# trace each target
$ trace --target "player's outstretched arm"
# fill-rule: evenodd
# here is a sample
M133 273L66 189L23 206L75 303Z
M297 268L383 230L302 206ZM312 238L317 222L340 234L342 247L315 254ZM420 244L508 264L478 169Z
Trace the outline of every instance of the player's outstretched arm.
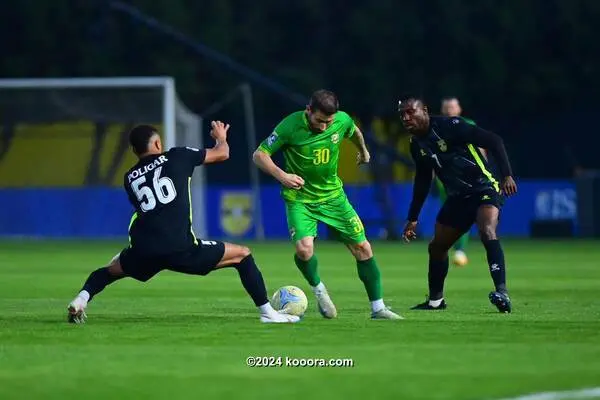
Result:
M502 190L506 195L511 196L517 192L517 187L513 177L512 169L502 138L498 135L475 126L468 125L467 129L460 130L462 139L479 147L482 147L488 150L496 160L502 177Z
M221 162L227 160L229 157L229 146L227 142L227 135L230 125L224 123L220 121L212 121L211 125L212 127L211 136L216 142L213 148L206 149L206 154L204 162L206 164Z
M350 139L352 143L356 146L359 152L357 158L357 164L366 164L370 162L370 154L367 147L364 136L360 129L355 125L354 133Z
M270 175L279 181L283 185L289 188L296 189L302 188L304 184L304 180L300 176L293 174L288 174L276 165L269 154L268 154L259 147L253 154L253 161L262 171Z

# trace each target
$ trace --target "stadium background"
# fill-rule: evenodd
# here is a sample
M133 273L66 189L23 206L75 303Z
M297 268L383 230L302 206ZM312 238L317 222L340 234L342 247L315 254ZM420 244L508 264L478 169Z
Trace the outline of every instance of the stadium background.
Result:
M408 140L394 111L398 96L407 92L422 94L436 111L443 95L459 96L467 116L504 137L520 186L520 195L508 202L500 229L503 235L526 236L538 234L571 236L579 233L578 208L593 207L593 187L583 200L575 178L600 168L600 161L595 154L600 143L592 120L598 105L598 57L589 44L599 32L591 22L600 12L600 4L588 1L536 1L501 3L495 1L463 2L334 1L326 7L316 0L291 3L209 1L131 1L139 14L124 12L120 1L15 2L1 6L7 21L0 28L6 40L0 71L3 77L174 76L178 95L193 112L201 113L245 80L253 85L258 141L267 136L282 116L299 108L298 95L305 100L313 89L327 87L339 93L343 110L350 112L372 140L392 140L388 147L406 157ZM134 160L127 148L125 132L135 121L56 121L51 124L36 124L38 110L32 109L16 121L14 110L19 104L3 97L0 159L0 235L67 237L125 237L130 209L121 190L121 175ZM207 167L207 219L209 236L218 237L254 237L247 144L241 106L233 102L211 116L232 122L232 157L227 168ZM380 206L378 187L368 170L355 168L353 147L346 142L339 168L349 195L365 221L370 236L383 236L384 220L394 218L401 225L410 197L411 168L399 162L392 165L393 178L382 186L390 192L391 213ZM263 218L266 238L287 237L283 207L272 179L261 174ZM232 68L209 52L196 51L147 24L147 19L159 16L162 23L185 34L186 40L217 51L232 59ZM432 197L423 214L422 232L429 235L438 202ZM249 79L235 65L261 72L264 81ZM276 83L285 89L275 94L268 83ZM584 233L598 233L598 227Z
M104 265L126 242L131 210L120 184L122 172L133 162L125 133L135 122L158 122L137 112L160 115L156 98L131 91L99 91L84 97L72 91L54 92L53 101L21 91L0 91L0 399L191 399L260 399L285 398L443 400L507 400L600 398L600 301L598 297L600 245L597 237L600 231L599 144L596 117L600 99L600 58L596 43L600 33L600 2L595 0L307 0L285 1L259 0L24 0L0 2L0 78L55 78L141 76L173 76L179 98L194 112L204 116L204 136L211 117L231 122L231 158L226 164L207 167L207 216L211 236L225 236L250 247L271 294L284 285L297 285L309 296L309 309L300 324L277 326L262 325L234 269L225 269L201 278L165 271L145 284L127 278L111 285L91 302L86 325L67 325L64 310L90 272ZM340 168L349 195L361 214L371 239L383 236L391 221L401 228L410 196L412 169L403 164L408 148L395 111L398 96L406 92L420 92L436 111L442 96L458 95L467 116L504 137L521 190L505 207L500 228L514 313L498 314L486 297L492 287L484 247L474 239L468 244L469 266L450 268L446 289L448 311L431 313L409 310L427 294L427 240L407 244L371 240L382 275L385 303L406 318L396 324L369 320L370 308L352 256L338 243L320 240L316 246L320 273L340 312L337 320L322 319L308 285L293 264L293 246L287 238L283 206L273 181L261 173L261 204L268 241L255 241L248 145L245 111L237 88L246 83L252 87L258 141L287 113L301 108L312 90L325 86L339 93L343 108L354 116L367 135L373 155L373 169L356 168L352 146L345 143ZM250 368L245 361L248 356L354 359L353 368ZM439 203L432 197L421 215L422 240L429 236ZM65 118L64 111L90 116L94 118Z

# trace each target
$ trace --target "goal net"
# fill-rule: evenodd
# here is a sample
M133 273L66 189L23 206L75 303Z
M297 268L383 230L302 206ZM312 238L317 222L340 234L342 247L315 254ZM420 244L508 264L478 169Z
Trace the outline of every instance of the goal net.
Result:
M176 95L174 80L169 77L121 77L115 78L19 79L0 80L0 188L69 188L110 187L122 190L122 174L135 163L135 158L129 149L126 132L135 125L142 123L155 125L162 134L165 150L175 146L202 147L202 119L189 111ZM205 179L203 169L197 168L191 183L192 196L193 228L198 237L206 237L205 210ZM101 203L107 200L100 197L89 214L100 211L109 214L111 205ZM98 228L98 236L102 236L107 227ZM112 204L117 208L123 205Z

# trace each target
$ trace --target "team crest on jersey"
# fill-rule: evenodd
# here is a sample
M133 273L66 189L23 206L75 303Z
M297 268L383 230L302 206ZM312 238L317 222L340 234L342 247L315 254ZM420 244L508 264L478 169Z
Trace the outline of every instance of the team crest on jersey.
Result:
M221 227L226 234L234 236L241 236L248 232L251 227L253 220L253 215L252 211L253 205L251 192L226 192L221 195L221 219Z
M424 149L420 149L420 152L421 156L426 156L426 151L425 153Z
M339 133L335 132L337 133L334 133L331 137L331 139L332 143L337 144L339 141Z
M275 141L277 140L278 136L276 132L273 132L267 139L267 144L270 146L272 146Z
M445 152L447 151L447 146L446 142L442 139L440 139L437 143L440 150L440 151Z

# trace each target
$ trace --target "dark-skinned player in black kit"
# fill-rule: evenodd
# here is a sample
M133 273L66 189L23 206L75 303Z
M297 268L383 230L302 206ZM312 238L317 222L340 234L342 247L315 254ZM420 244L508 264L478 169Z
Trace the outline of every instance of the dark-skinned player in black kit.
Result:
M448 271L448 252L454 243L476 223L482 243L485 248L490 272L495 288L489 295L489 300L501 313L511 313L512 307L506 286L505 259L496 231L502 206L506 197L514 195L517 190L509 160L502 140L498 135L466 122L461 117L430 116L427 107L421 99L410 97L400 101L398 107L404 127L412 134L410 145L411 153L416 165L416 174L414 180L413 196L403 234L404 240L408 242L416 238L416 229L418 217L431 186L433 173L442 181L447 190L448 197L437 215L434 236L428 246L429 258L429 270L428 275L429 295L426 301L413 307L414 310L441 310L447 307L444 297L444 284ZM490 173L486 158L481 155L478 148L486 148L496 161L501 175L501 183Z

